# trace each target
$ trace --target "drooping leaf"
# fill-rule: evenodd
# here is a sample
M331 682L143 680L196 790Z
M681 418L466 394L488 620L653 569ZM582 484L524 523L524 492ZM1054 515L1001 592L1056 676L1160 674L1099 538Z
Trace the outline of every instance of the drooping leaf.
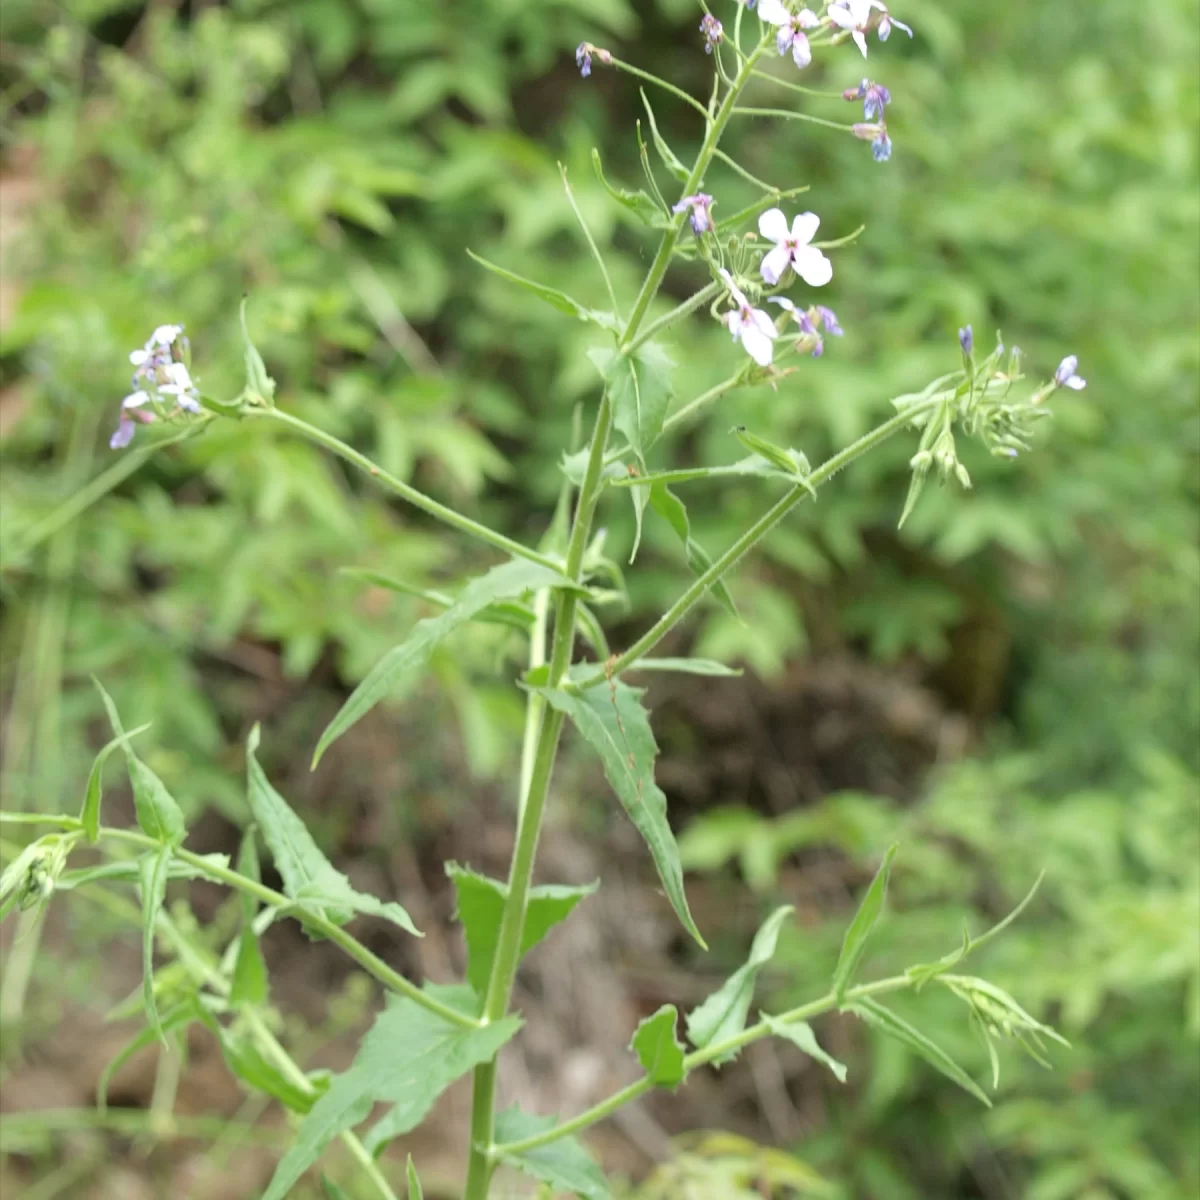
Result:
M542 588L574 586L565 576L544 566L523 559L510 561L496 567L467 585L448 609L417 624L405 641L388 652L357 687L321 736L313 757L314 768L328 746L385 697L412 683L420 674L437 644L457 628L497 601L517 598L526 592Z
M327 1081L310 1081L310 1086L306 1088L284 1075L279 1068L264 1055L252 1037L242 1032L222 1027L219 1034L219 1040L225 1060L231 1072L252 1090L264 1093L278 1100L291 1111L307 1115L328 1085Z
M665 484L656 483L649 490L650 504L655 512L666 520L683 544L689 568L695 576L700 576L712 566L712 559L699 543L692 537L686 506ZM712 594L734 617L738 615L732 596L723 579L718 579L711 589Z
M658 751L647 712L640 701L645 689L635 689L615 679L606 687L595 687L577 695L546 687L534 688L553 707L569 716L581 734L600 756L607 779L648 846L667 895L685 929L703 948L708 948L693 921L687 902L677 846L668 822L666 797L654 780L654 762Z
M254 928L254 920L258 907L257 901L246 891L241 894L242 924L237 954L231 979L230 1006L235 1009L248 1005L263 1005L267 1002L268 988L266 966ZM255 830L252 826L244 835L239 852L237 868L239 874L256 882L261 878L256 846Z
M399 593L416 597L444 609L451 607L455 600L446 594L369 568L342 567L339 574ZM534 615L532 606L516 601L498 601L477 613L473 619L481 623L495 624L527 631L533 625Z
M143 1003L148 1024L154 1035L166 1040L159 1021L155 994L153 962L156 921L165 899L169 865L173 852L173 846L165 845L154 852L149 852L138 860L142 901L143 967Z
M453 1081L480 1063L489 1060L520 1026L520 1018L514 1015L486 1026L466 1028L450 1024L408 998L392 998L362 1042L356 1058L348 1070L332 1078L328 1090L318 1099L297 1130L296 1140L278 1166L262 1200L281 1200L336 1136L366 1119L376 1101L393 1102L394 1106L379 1124L388 1123L390 1137L412 1129L423 1120L436 1099ZM368 1140L369 1148L376 1149L386 1138L374 1137L378 1124Z
M503 910L509 892L506 884L483 876L452 862L446 864L446 872L453 882L457 897L457 916L463 927L468 953L467 980L480 996L486 991L498 940ZM580 900L594 893L600 884L596 882L582 886L542 885L531 888L528 895L520 951L522 957L545 937L553 926L566 919Z
M666 658L642 658L626 670L658 672L680 673L714 677L740 677L743 673L742 669L732 668L715 660L696 658Z
M568 1192L587 1200L609 1200L611 1192L599 1167L575 1137L565 1137L529 1151L507 1152L503 1144L519 1142L546 1132L556 1124L555 1118L527 1114L514 1107L497 1114L495 1125L496 1148L498 1160L546 1184L554 1191Z
M803 453L793 449L785 449L747 431L744 426L736 426L734 431L740 442L754 454L761 457L794 482L802 485L816 500L816 491L808 481L808 477L811 473L811 465Z
M102 880L136 882L141 878L137 861L124 861L104 863L74 871L66 872L57 879L55 886L56 891L72 890L93 882ZM203 866L172 859L168 871L168 880L185 879L191 880L212 878ZM200 856L202 862L223 869L228 868L229 858L221 853Z
M746 963L731 975L721 987L686 1016L688 1038L699 1050L734 1036L744 1029L752 1000L758 973L774 954L780 929L785 919L794 911L792 905L778 907L766 920L755 935ZM712 1060L716 1065L728 1061L737 1056L734 1050Z
M654 145L663 164L676 179L681 182L686 182L690 176L688 170L681 161L674 153L659 132L653 110L644 89L641 89L641 96L647 115Z
M302 912L306 909L338 924L344 924L355 911L384 917L416 936L422 936L400 903L382 901L356 892L342 873L338 872L319 849L304 824L270 783L255 756L259 737L257 725L249 736L247 757L248 799L255 821L262 833L283 881L285 894L294 901Z
M593 148L592 155L593 166L598 179L610 196L626 209L633 213L644 223L653 228L665 228L668 223L668 217L664 210L658 206L653 198L643 190L631 191L613 186L605 177L599 152Z
M274 380L268 375L262 357L250 337L246 313L248 298L243 296L240 308L240 319L246 375L246 386L247 398L252 399L256 397L268 405L272 404L276 386Z
M846 933L833 978L833 990L840 1005L856 972L866 948L866 944L883 909L892 862L898 847L894 845L889 848Z
M761 1017L774 1035L790 1041L811 1057L829 1068L839 1082L844 1083L847 1076L847 1067L821 1048L810 1025L804 1021L784 1022L775 1017L764 1013Z
M528 291L559 311L583 321L588 321L614 332L620 328L612 312L588 309L560 290L524 277L485 259L468 249L467 254L477 263L498 276Z
M686 1072L684 1064L685 1049L676 1036L677 1011L674 1005L669 1004L661 1007L653 1014L640 1022L631 1041L631 1047L649 1078L657 1086L673 1088L684 1079Z
M978 1099L987 1106L991 1108L991 1101L978 1085L950 1056L947 1052L897 1015L868 996L848 1004L847 1009L865 1022L912 1049L931 1065Z
M408 1200L424 1200L424 1193L411 1154L407 1156L406 1170L408 1189Z
M212 1027L216 1022L201 1008L194 994L174 1004L161 1013L158 1028L145 1027L130 1039L104 1068L97 1081L97 1107L100 1112L106 1111L108 1091L112 1080L120 1069L135 1055L172 1031L183 1028L192 1023L202 1021Z
M665 349L651 340L630 353L621 353L612 349L600 347L589 350L588 356L604 379L612 407L614 426L624 435L643 466L647 452L660 435L673 391L672 375L675 365Z
M155 773L136 756L131 749L114 703L98 680L93 679L104 703L115 734L125 754L133 793L138 824L147 835L164 844L176 845L183 841L186 831L182 810Z
M104 766L111 752L119 746L125 745L129 740L150 727L148 722L124 734L119 734L109 741L97 754L89 774L80 818L88 843L95 844L99 836L100 815L102 796L102 775Z

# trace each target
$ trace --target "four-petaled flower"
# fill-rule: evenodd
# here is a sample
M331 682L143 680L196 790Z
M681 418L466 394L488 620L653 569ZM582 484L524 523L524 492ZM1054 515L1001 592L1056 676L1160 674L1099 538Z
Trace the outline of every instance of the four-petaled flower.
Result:
M729 272L723 267L718 272L728 288L737 308L723 315L723 320L729 329L735 342L740 341L753 360L761 366L769 365L772 359L774 339L779 335L768 313L762 310L753 308L746 297L736 286Z
M819 18L807 8L803 8L796 14L789 13L780 0L760 0L757 11L760 19L778 28L776 44L780 56L790 52L797 67L806 67L812 60L811 48L804 30L816 27L820 24Z
M819 226L819 218L812 212L799 213L793 220L790 231L784 214L779 208L771 208L759 217L759 230L762 236L776 244L763 258L760 268L762 279L773 287L790 267L810 286L817 287L827 284L832 277L833 269L830 261L820 249L809 245Z
M878 23L878 34L881 41L887 41L893 25L905 30L911 38L913 33L910 27L891 16L886 5L879 0L837 0L827 8L827 17L840 28L850 31L852 38L865 58L867 54L866 32L873 17L873 9L881 13Z
M714 202L713 196L703 193L699 193L682 198L671 210L677 214L686 210L690 210L689 217L692 229L697 235L712 231L714 227L711 214L711 207Z
M1078 359L1076 355L1069 355L1062 360L1055 373L1054 382L1057 387L1066 387L1072 390L1083 390L1086 386L1086 381L1077 374Z
M592 71L590 46L586 43L580 43L577 48L575 54L576 63L582 77L586 78L590 75Z
M716 47L725 39L721 22L710 14L706 13L701 22L699 28L705 38L705 52L710 55Z

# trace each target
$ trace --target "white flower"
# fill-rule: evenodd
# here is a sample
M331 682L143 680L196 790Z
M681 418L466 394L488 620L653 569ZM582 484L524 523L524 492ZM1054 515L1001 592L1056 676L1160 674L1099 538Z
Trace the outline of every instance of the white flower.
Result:
M170 362L163 369L169 380L159 387L159 392L164 395L173 397L180 408L192 412L200 412L200 406L196 398L196 390L187 368L183 363Z
M156 327L149 340L148 346L158 345L164 347L170 346L183 331L183 325L166 324Z
M125 397L122 403L122 408L127 409L136 408L149 403L151 398L148 392L141 390L137 390Z
M763 213L759 220L759 231L763 237L777 244L765 255L760 268L763 280L773 287L790 267L810 286L817 287L827 284L832 277L833 269L830 260L818 249L809 245L819 226L819 218L812 212L799 213L793 220L790 231L784 214L779 208L772 208Z
M775 326L768 313L752 307L743 293L736 286L727 269L721 268L719 272L737 306L736 310L727 312L723 318L735 342L740 341L753 360L761 366L766 366L771 363L773 352L772 342L778 336Z
M1078 358L1074 355L1069 355L1062 360L1055 373L1054 380L1055 384L1060 387L1066 387L1072 390L1083 390L1086 386L1086 381L1077 374Z
M834 24L851 32L852 38L865 58L868 52L865 34L874 10L878 10L882 15L879 21L879 36L882 41L888 40L893 24L913 36L911 28L890 16L887 6L879 0L838 0L828 6L827 15Z
M812 56L810 46L804 30L816 27L820 24L819 18L807 8L803 8L796 14L789 13L780 0L760 0L757 12L763 21L778 28L777 37L777 48L780 55L784 55L790 50L797 67L802 68L810 64Z

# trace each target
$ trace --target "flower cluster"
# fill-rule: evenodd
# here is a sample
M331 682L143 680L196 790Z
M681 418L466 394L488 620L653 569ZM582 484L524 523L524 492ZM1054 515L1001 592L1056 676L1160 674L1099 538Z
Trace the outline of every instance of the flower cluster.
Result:
M761 0L758 7L758 15L765 22L778 28L776 43L780 56L790 52L797 67L804 68L811 62L812 54L807 35L805 31L819 26L821 20L810 10L804 7L794 14L788 11L780 0Z
M592 67L592 58L593 54L604 65L612 64L612 54L607 50L582 41L577 47L575 54L575 60L581 76L585 78L591 75Z
M710 55L716 47L720 45L724 38L724 33L722 23L711 15L706 13L702 19L699 28L704 35L705 41L705 52Z
M781 306L800 327L802 336L797 340L795 348L800 353L809 352L813 358L821 357L825 353L822 332L831 336L842 337L844 333L833 310L823 305L817 305L807 310L800 309L787 297L774 296L769 298L771 302Z
M115 449L126 447L132 440L137 422L151 423L161 418L168 419L182 412L198 414L201 410L198 393L187 364L189 345L181 325L161 325L154 330L144 346L131 352L129 358L135 369L132 381L133 390L122 402L119 424L110 441L110 446Z
M872 25L877 26L879 41L888 41L893 25L905 31L912 38L913 32L909 26L891 16L886 5L879 0L839 0L828 5L827 18L842 30L848 31L864 57L868 54L866 34Z

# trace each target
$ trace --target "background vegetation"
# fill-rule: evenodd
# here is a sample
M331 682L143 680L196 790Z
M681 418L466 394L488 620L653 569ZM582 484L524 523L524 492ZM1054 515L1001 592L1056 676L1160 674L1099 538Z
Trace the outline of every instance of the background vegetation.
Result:
M890 839L902 840L884 956L895 967L942 953L967 915L976 928L1006 910L1044 868L1040 895L988 970L1073 1041L1050 1074L1012 1062L990 1113L893 1049L850 1031L851 1091L805 1077L784 1080L785 1116L761 1080L704 1116L795 1152L844 1197L1178 1198L1200 1189L1200 558L1197 527L1200 34L1192 5L912 0L897 11L918 33L871 50L870 74L891 88L892 162L877 166L864 143L813 128L748 123L739 160L781 188L804 182L833 235L867 224L828 291L847 336L775 392L734 393L680 445L686 460L728 460L734 422L818 458L865 430L892 396L939 372L967 319L985 344L998 328L1043 369L1076 352L1089 389L1057 399L1045 444L1015 464L968 459L974 492L928 491L901 535L895 531L912 447L896 441L799 509L732 584L744 621L713 605L691 629L696 652L746 663L745 684L665 698L664 776L691 869L715 912L739 913L715 951L737 961L759 914L780 899L800 904L803 923L773 984L781 997L808 998L829 969L850 895ZM51 531L40 523L114 460L106 444L127 379L126 353L158 322L184 320L206 392L238 391L237 300L250 292L253 330L288 407L360 446L393 472L529 538L545 527L575 407L595 397L583 328L479 272L465 248L599 303L558 177L562 161L598 241L616 240L616 287L635 286L647 243L610 202L591 170L596 145L611 181L637 187L637 88L602 69L580 81L571 51L586 38L700 92L709 69L687 0L494 0L436 6L409 0L233 0L229 4L7 0L1 73L4 258L0 290L0 581L5 807L71 808L102 735L90 673L101 677L131 724L154 720L146 757L222 849L245 817L240 744L256 719L301 761L341 696L424 610L342 567L448 584L479 567L473 553L303 445L233 422L152 458L75 520ZM400 854L440 903L439 859L496 852L454 839L482 813L506 831L520 698L486 677L502 646L487 629L436 661L437 683L381 715L310 781L296 768L291 791L338 857L386 872ZM114 917L79 902L46 932L37 961L10 945L3 988L5 1108L21 1110L67 1016L106 1011L132 985L96 959L96 943L122 935ZM9 1119L7 1172L33 1196L87 1194L53 1122ZM649 524L623 631L675 588L684 571L668 531ZM753 479L691 501L698 540L720 549L762 509ZM680 395L700 393L733 369L725 331L694 322L679 333ZM559 782L562 847L609 829L612 811L581 765ZM856 86L861 65L851 52L815 66L816 87ZM660 103L659 118L681 152L698 139L693 115ZM128 1160L146 1180L182 1179L171 1149ZM635 847L608 865L631 894L652 885ZM307 980L314 1004L275 991L281 1008L310 1018L326 1009L330 980ZM752 198L743 180L715 173L710 188L727 216ZM985 1057L949 1017L938 1036L982 1074ZM640 1178L649 1166L614 1135L605 1155ZM610 546L633 542L628 512L608 512ZM349 1028L366 1001L350 987L334 1014ZM712 970L667 943L661 963ZM829 99L811 111L847 121L851 107Z

